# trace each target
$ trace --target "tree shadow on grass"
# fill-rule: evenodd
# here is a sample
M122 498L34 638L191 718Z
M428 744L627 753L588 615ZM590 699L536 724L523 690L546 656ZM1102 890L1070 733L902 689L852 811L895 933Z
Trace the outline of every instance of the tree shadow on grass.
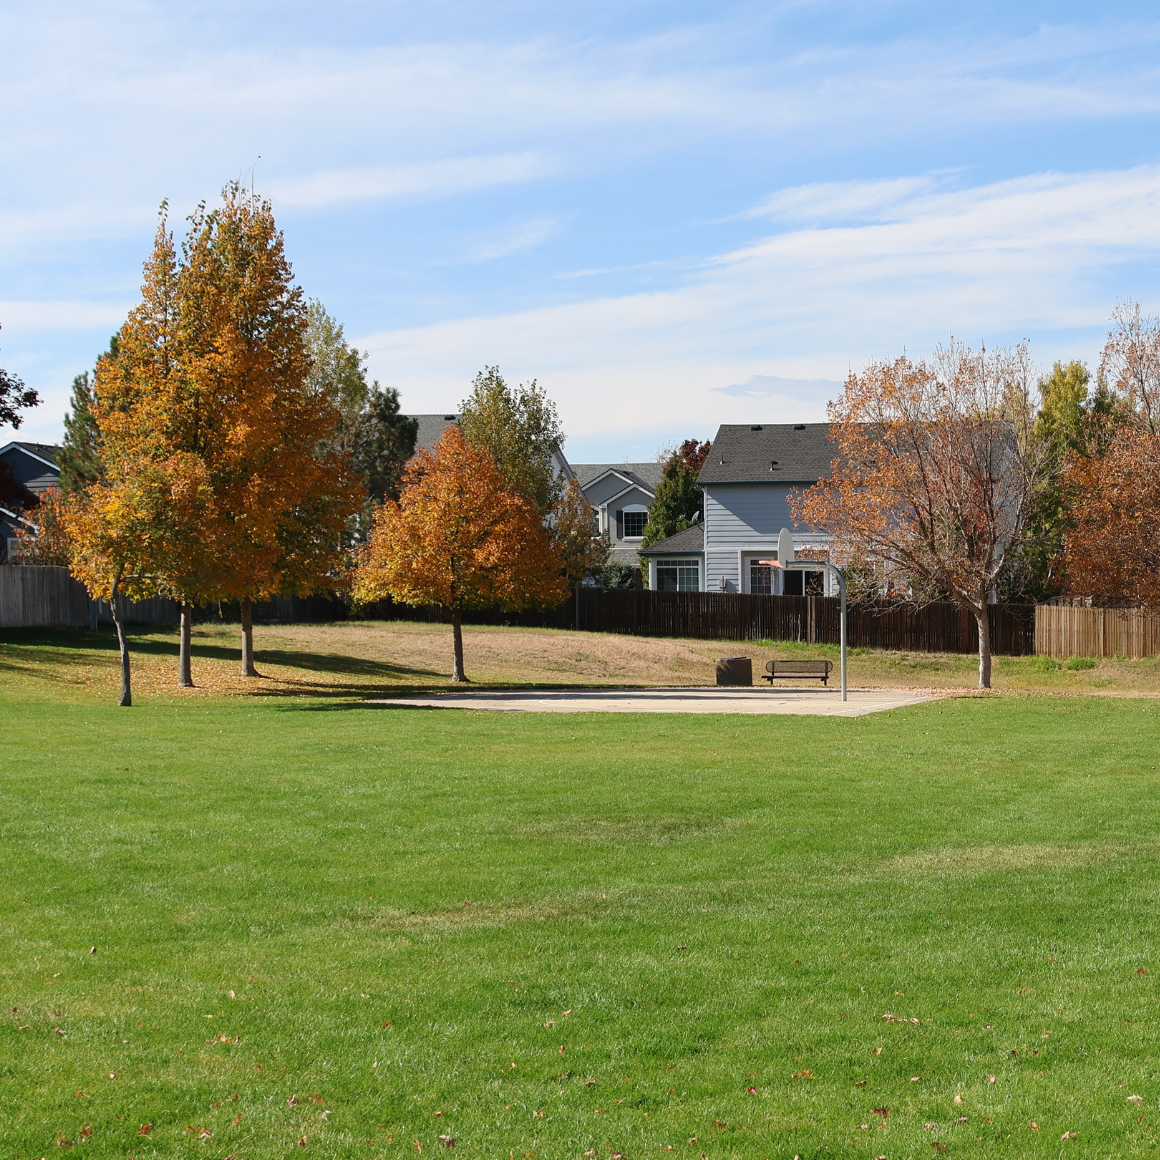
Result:
M443 674L439 671L344 655L280 649L256 649L255 663L303 670L308 673L363 678L360 682L335 686L281 675L264 679L277 687L254 686L253 693L269 695L301 695L305 692L338 695L355 695L397 690L400 678L439 679ZM82 630L14 629L0 633L0 669L27 674L51 666L72 667L91 664L93 652L115 653L118 647L115 632L103 630L94 633ZM179 649L176 634L169 639L138 636L129 631L130 655L177 658ZM241 663L241 648L194 642L191 658L196 669L197 660L211 659ZM3 650L5 644L36 652L5 656Z

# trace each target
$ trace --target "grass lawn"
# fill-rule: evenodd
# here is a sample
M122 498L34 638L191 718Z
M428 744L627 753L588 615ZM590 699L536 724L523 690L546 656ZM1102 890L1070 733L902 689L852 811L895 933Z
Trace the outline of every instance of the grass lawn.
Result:
M0 653L2 1021L0 1025L0 1156L35 1159L73 1150L88 1157L399 1157L434 1152L493 1158L746 1157L1155 1156L1160 1114L1157 894L1160 889L1160 705L1150 699L1013 695L956 699L859 719L604 715L506 715L366 707L347 697L148 696L120 711L100 684L74 681L67 639L14 635Z

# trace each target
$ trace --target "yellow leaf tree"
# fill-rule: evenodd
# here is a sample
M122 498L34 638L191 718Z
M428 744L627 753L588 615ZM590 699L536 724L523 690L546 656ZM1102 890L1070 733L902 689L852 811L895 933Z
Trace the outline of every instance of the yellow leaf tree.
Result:
M419 451L408 467L398 501L386 501L378 511L354 576L353 596L361 604L385 597L412 604L437 604L450 611L454 644L453 681L464 682L462 615L467 610L491 607L514 609L555 604L566 596L563 560L533 501L505 490L503 478L488 450L469 443L457 427L448 427L432 452Z
M208 467L217 512L207 537L213 555L212 584L216 598L238 600L242 611L242 674L257 677L253 657L252 612L254 602L277 593L303 594L341 582L342 535L348 517L361 507L365 492L345 457L333 448L340 415L329 381L311 382L311 359L306 344L307 306L296 285L270 205L233 186L227 187L221 207L193 215L181 273L181 341L187 397L178 414Z

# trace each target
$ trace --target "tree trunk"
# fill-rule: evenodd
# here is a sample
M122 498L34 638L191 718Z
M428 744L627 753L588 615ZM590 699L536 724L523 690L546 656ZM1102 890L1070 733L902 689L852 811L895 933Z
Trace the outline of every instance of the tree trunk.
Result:
M463 658L463 647L461 625L461 611L455 608L452 612L452 619L454 650L454 670L452 678L453 682L458 683L469 682L464 673Z
M117 606L118 591L123 569L118 574L113 584L110 596L110 608L117 634L120 652L121 672L121 693L119 703L119 707L132 707L130 659L123 625Z
M253 646L253 603L249 598L241 600L242 657L242 676L247 677L260 677L254 665Z
M192 606L188 601L183 601L180 606L179 678L179 687L186 688L193 687L191 672L191 636Z
M989 608L985 600L981 605L981 611L975 613L978 627L979 641L979 687L986 689L991 688L991 677L992 659L990 639L990 627Z

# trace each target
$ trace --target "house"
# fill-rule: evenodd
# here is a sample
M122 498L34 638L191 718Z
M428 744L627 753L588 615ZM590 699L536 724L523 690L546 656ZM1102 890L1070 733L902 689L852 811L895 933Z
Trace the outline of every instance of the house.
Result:
M417 428L415 446L416 451L422 449L430 452L441 437L448 426L458 424L458 413L444 413L442 414L420 414L409 416L417 421ZM567 480L573 478L573 469L561 451L557 450L553 456L553 465L555 474Z
M596 511L595 529L600 534L607 535L611 548L610 560L636 568L640 566L639 553L649 508L654 499L663 471L663 463L644 463L598 464L575 464L572 469L583 493Z
M16 548L16 528L21 527L28 529L36 528L34 522L22 510L44 491L59 484L60 471L56 464L57 446L37 443L14 441L0 447L0 558L9 559Z
M827 475L838 451L829 438L829 423L721 425L697 480L705 494L703 521L641 552L649 567L649 587L655 590L712 591L794 595L831 593L833 582L824 571L784 571L776 567L778 533L783 526L792 529L795 549L828 549L830 536L795 526L789 511L790 492L808 487Z

